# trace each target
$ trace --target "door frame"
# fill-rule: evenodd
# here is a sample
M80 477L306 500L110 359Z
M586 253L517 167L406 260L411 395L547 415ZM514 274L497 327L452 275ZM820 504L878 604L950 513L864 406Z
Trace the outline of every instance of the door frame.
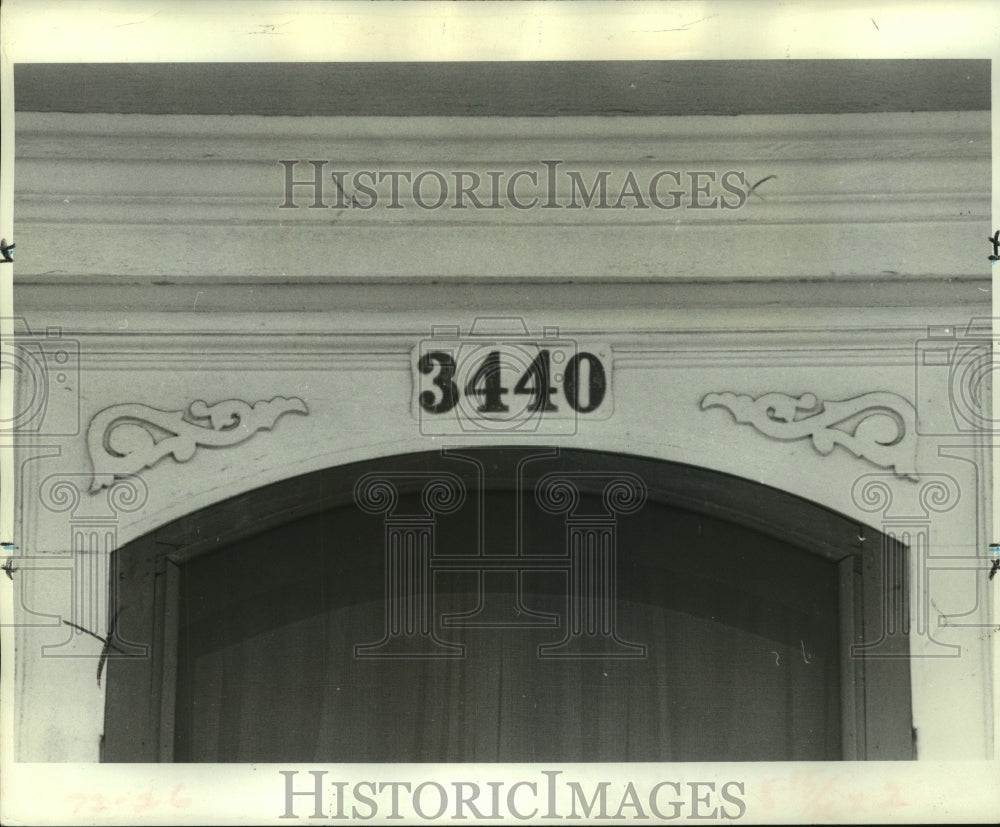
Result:
M885 634L886 593L907 595L907 549L882 533L804 498L742 478L705 468L642 456L588 449L559 449L565 471L636 472L646 485L648 500L715 517L766 534L835 563L838 568L842 759L849 760L894 760L915 758L908 636L885 638L881 656L851 655L852 645L868 642L877 629ZM294 520L353 503L356 483L365 473L442 468L476 482L474 466L449 461L442 450L383 457L337 466L278 481L195 511L164 525L114 551L112 557L109 617L119 611L124 632L116 628L107 666L107 690L101 756L103 762L173 762L181 568L187 562L239 540ZM514 487L520 480L490 478L492 488Z

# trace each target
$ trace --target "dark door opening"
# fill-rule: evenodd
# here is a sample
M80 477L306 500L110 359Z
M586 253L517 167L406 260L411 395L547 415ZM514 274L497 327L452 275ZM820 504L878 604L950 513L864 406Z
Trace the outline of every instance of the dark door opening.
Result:
M828 760L841 758L867 740L851 713L864 671L843 650L860 634L858 618L843 609L858 551L848 544L850 521L759 485L686 466L595 452L505 448L394 457L281 483L272 519L252 509L261 497L239 497L214 519L246 519L240 535L161 556L159 592L167 611L162 620L161 697L151 735L161 759L210 762L487 762ZM109 714L130 674L139 664L118 658L109 672ZM897 741L908 742L909 692L907 672L903 721L865 724L866 732L907 728ZM199 517L174 525L174 537L203 535ZM824 536L810 547L802 544L810 530Z

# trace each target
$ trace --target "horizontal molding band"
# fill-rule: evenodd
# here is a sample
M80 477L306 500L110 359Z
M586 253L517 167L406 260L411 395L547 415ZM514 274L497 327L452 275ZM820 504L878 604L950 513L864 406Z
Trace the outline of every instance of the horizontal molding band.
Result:
M415 164L394 162L326 165L318 188L312 164L297 164L292 170L293 180L310 182L288 188L285 167L276 160L243 164L225 162L198 164L181 161L18 161L15 209L31 221L77 216L98 224L131 214L136 219L173 221L179 211L191 210L196 217L279 222L345 217L394 223L460 215L463 220L496 220L496 216L528 216L534 221L577 220L614 213L649 213L695 221L706 213L733 221L783 206L845 208L877 202L894 218L899 212L937 214L941 203L956 202L979 214L989 210L989 159L957 159L806 161L653 162L610 156L598 163L569 161L548 169L535 159L487 161L454 157ZM336 182L331 171L343 173Z
M607 206L600 209L581 208L579 200L562 193L548 201L543 193L535 191L517 196L523 204L536 197L545 208L517 209L505 198L499 199L500 209L451 208L423 209L411 199L399 199L402 209L369 209L347 208L277 210L277 202L269 206L276 215L256 201L228 199L192 201L174 196L125 199L82 196L67 197L55 208L53 200L31 195L17 199L18 220L53 225L91 224L139 227L146 225L185 227L268 227L277 226L356 227L382 226L389 230L399 227L495 227L518 225L557 227L596 226L674 226L679 223L728 227L736 223L744 225L777 225L898 223L910 221L989 221L989 193L972 191L922 194L914 196L852 194L836 197L768 195L767 201L749 202L739 209L691 209L691 196L687 192L674 209L660 209L649 202L648 193L639 206L630 196L613 208L618 192L610 192Z
M485 307L478 317L508 319L540 338L545 328L557 327L561 335L580 341L601 341L633 353L656 352L718 353L769 352L778 355L792 351L838 352L846 354L884 352L908 353L912 361L918 343L927 339L933 327L939 339L944 328L956 342L982 341L982 319L989 327L989 304L979 308L935 308L851 310L835 317L817 310L796 312L788 308L754 308L752 312L685 308L638 313L609 307L605 312L512 312L511 308ZM208 313L186 315L186 326L179 331L175 314L135 311L128 313L21 311L35 340L56 327L63 340L74 340L87 353L163 354L182 360L201 360L206 354L245 353L302 356L331 353L372 355L409 352L421 341L433 341L435 329L456 327L468 337L478 314L468 307L458 310L355 314L324 312L254 315L251 331L245 313Z
M985 221L940 220L896 223L716 225L695 223L660 226L596 226L398 227L389 232L379 226L319 227L306 224L293 227L228 226L222 231L204 231L173 225L111 225L27 223L19 226L16 277L43 278L51 274L83 279L94 275L189 277L205 279L306 277L370 279L449 279L496 278L515 282L528 279L703 279L802 278L907 276L934 279L953 272L988 276L986 239L990 225Z
M988 274L984 243L989 231L989 115L985 111L791 116L610 118L336 118L19 114L17 120L17 278L141 276L224 278L414 279L671 279L935 277L950 273ZM448 181L455 171L482 173L479 202L502 207L454 209L448 197L440 209L419 209L404 182L394 210L390 179L373 186L380 204L369 210L347 205L351 197L369 198L351 178L340 197L332 177L323 178L322 209L309 209L315 197L312 186L295 188L296 209L280 209L286 198L283 159L328 159L328 169L416 172L434 168ZM608 172L606 209L582 204L600 172ZM490 169L511 175L522 167L538 174L518 178L512 190L487 180ZM738 171L752 193L727 190L723 176ZM652 178L665 170L678 173L660 181L657 206L648 192ZM561 159L551 192L545 159ZM435 203L440 195L436 178L420 196ZM631 172L647 210L628 191ZM537 205L513 210L511 199ZM579 196L580 210L566 207Z
M574 318L607 320L622 312L638 327L648 320L678 315L690 323L693 312L743 313L752 308L767 313L822 314L824 327L857 326L860 321L893 327L905 326L906 320L929 311L943 317L967 315L971 309L990 307L990 273L981 276L955 275L931 280L889 276L876 280L813 279L778 280L680 281L665 285L649 281L594 282L585 285L533 283L509 284L479 279L441 283L422 281L384 283L282 279L247 283L243 278L221 279L208 283L198 278L163 279L154 275L90 277L85 285L73 285L58 274L30 281L17 278L17 311L72 312L89 325L120 311L144 320L145 325L174 324L169 318L176 313L188 314L193 325L207 324L222 332L242 329L244 312L261 313L256 324L263 333L284 328L350 332L357 325L390 322L400 331L442 314L539 317L557 314ZM852 309L850 317L837 311ZM787 315L782 326L790 327Z
M492 118L488 117L288 117L185 115L122 115L17 112L16 116L16 158L103 160L274 161L281 158L343 160L390 160L458 158L600 161L608 157L641 157L651 151L653 160L845 160L925 158L986 159L990 158L989 111L918 113L631 117Z
M261 113L305 116L317 114L458 115L619 115L623 112L648 115L808 112L916 111L950 108L987 109L989 105L989 64L988 60L924 59L839 60L768 59L762 60L589 60L421 62L147 63L17 64L15 72L15 107L40 111ZM681 31L708 18L687 17L680 7L675 20L664 24L663 31ZM284 21L271 31L280 35L288 31Z
M335 366L338 371L383 371L410 376L409 352L368 358L342 354L319 355L313 354L275 354L272 364L262 365L259 358L249 359L242 353L212 353L208 358L204 353L198 358L180 358L172 354L128 354L120 352L92 352L81 358L81 366L89 373L111 371L161 371L165 373L189 371L199 374L212 371L266 373L279 366L282 371L322 372ZM663 370L690 369L727 371L736 368L793 368L798 367L849 368L856 369L893 367L914 370L914 356L912 352L892 351L804 351L800 352L746 351L731 353L678 353L674 351L652 351L638 356L634 354L614 355L614 370Z
M411 375L410 354L422 337L403 337L402 341L374 343L367 349L362 342L337 340L319 341L307 336L293 347L276 347L271 343L256 343L248 339L224 341L193 336L183 341L164 344L151 336L113 342L80 336L80 367L88 373L110 371L161 371L165 373L219 371L271 372L280 366L281 371L376 370ZM849 346L850 335L832 336L828 347L818 347L804 337L787 337L781 347L764 347L745 344L748 339L756 343L768 337L750 336L729 348L710 346L708 334L681 347L667 334L649 334L643 344L605 332L602 339L611 345L615 369L651 370L697 368L707 370L727 370L738 367L820 367L839 368L900 367L915 371L915 341L891 335L867 346ZM581 345L594 337L581 335Z

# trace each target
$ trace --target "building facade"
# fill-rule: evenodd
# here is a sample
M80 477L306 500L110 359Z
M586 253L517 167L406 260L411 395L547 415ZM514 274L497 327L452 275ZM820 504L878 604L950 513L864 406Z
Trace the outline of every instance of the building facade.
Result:
M541 118L508 113L459 116L428 103L421 114L292 115L21 111L17 114L16 457L17 756L24 761L522 761L924 759L993 757L995 724L989 568L991 299L984 238L989 230L989 111L761 111L745 115L570 112Z

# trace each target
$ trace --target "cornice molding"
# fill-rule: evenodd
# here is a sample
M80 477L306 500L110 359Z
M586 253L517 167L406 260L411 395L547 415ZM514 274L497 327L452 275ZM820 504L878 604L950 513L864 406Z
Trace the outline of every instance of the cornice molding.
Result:
M434 144L461 150L448 155L483 157L485 152L507 146L513 156L542 142L576 143L581 151L573 160L603 160L614 145L613 155L626 156L629 142L658 146L657 158L718 161L745 158L764 160L854 160L924 158L980 158L990 150L978 141L989 133L989 111L908 113L708 116L453 117L409 116L292 117L286 116L61 114L17 112L18 157L66 160L65 145L72 142L82 160L165 160L189 157L212 161L270 160L276 151L291 147L337 149L336 158L354 162L372 158L373 142L379 142L398 160L419 160ZM231 148L224 157L218 153L220 139ZM178 155L178 147L196 151L192 156ZM741 149L733 154L734 140Z
M875 357L912 360L915 343L927 336L929 325L965 327L972 318L990 316L990 282L945 278L934 280L900 279L882 282L837 280L745 283L522 284L515 287L496 284L200 284L187 281L167 284L18 284L16 310L34 332L60 326L62 335L81 339L82 355L98 370L116 359L166 354L181 360L197 352L238 360L240 354L267 353L304 361L331 353L377 354L409 350L436 325L449 324L468 330L476 317L518 317L535 333L556 325L565 335L609 341L621 357L642 360L649 354L662 361L665 351L719 363L719 352L739 361L757 354L772 361L841 357L847 365Z
M47 277L148 276L246 280L262 278L405 279L696 279L935 278L948 273L987 274L983 245L975 243L989 222L989 113L981 112L787 116L598 118L294 118L276 117L17 114L18 281L22 284ZM642 182L663 170L744 173L748 184L764 181L738 209L693 209L689 191L677 209L512 209L501 192L504 209L419 209L402 198L403 209L388 209L390 180L375 185L382 201L377 209L324 208L278 209L284 198L284 160L303 160L297 180L310 170L307 159L327 160L326 170L478 171L534 169L537 184L522 176L515 191L522 202L546 197L546 160L563 160L562 171L578 170L588 184L600 170L610 170L609 198L614 201L629 170ZM555 200L565 204L568 177L559 174ZM332 178L323 199L337 201Z
M339 370L354 366L370 369L404 370L413 347L430 333L419 329L387 332L369 331L354 333L273 331L265 335L216 329L199 331L106 333L76 333L68 337L79 345L79 365L91 372L153 368L212 370L235 368L265 372L280 364L292 369L328 370L335 361ZM680 331L660 329L637 332L606 327L599 329L573 328L573 339L607 341L613 350L616 368L649 369L682 367L729 368L744 366L789 366L872 367L892 365L913 368L917 345L927 337L926 328L776 331L730 331L724 334L713 328Z

